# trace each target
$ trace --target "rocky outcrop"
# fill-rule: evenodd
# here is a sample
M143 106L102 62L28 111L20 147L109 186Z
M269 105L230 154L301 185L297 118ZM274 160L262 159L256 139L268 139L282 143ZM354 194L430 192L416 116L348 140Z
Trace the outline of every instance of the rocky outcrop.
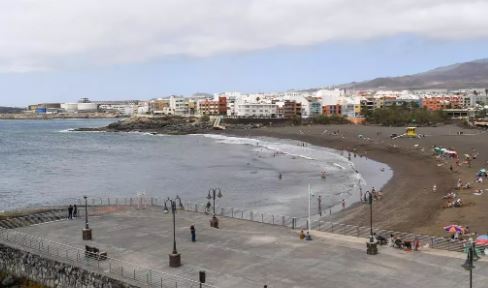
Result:
M150 118L144 117L137 117L124 120L113 123L105 127L97 128L83 128L75 129L75 131L92 131L115 132L134 132L134 131L158 134L182 135L207 132L213 129L213 127L211 123L207 121L201 121L197 118L193 117L186 117L169 116L165 117Z

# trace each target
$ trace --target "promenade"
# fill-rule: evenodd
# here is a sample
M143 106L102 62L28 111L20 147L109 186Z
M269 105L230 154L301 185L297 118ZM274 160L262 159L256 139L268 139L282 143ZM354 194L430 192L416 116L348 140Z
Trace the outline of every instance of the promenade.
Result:
M84 226L83 219L61 221L15 229L21 232L42 237L83 249L85 244L107 251L109 256L132 264L197 280L199 271L204 270L207 274L207 283L220 287L262 287L266 284L270 287L452 287L468 287L468 272L461 267L465 259L465 254L431 249L426 249L421 252L406 252L402 250L386 247L380 247L380 254L373 256L367 255L365 251L365 239L318 232L313 233L314 239L310 241L300 240L296 232L288 228L253 222L220 217L220 229L209 228L209 216L191 212L179 211L176 216L176 231L177 249L182 255L182 267L171 269L168 265L168 255L173 247L172 214L162 214L161 209L150 207L143 210L129 209L99 216L90 216L90 226L93 230L93 241L85 241L81 240L81 230ZM488 282L488 262L484 258L476 263L474 274L474 288ZM197 242L191 243L189 226L194 224L197 229Z

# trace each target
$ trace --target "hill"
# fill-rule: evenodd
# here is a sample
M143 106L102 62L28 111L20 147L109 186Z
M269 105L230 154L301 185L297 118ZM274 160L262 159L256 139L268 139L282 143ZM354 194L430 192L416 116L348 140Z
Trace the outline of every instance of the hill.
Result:
M452 89L475 88L488 88L488 58L479 60L455 64L438 68L425 72L417 74L394 77L384 77L362 82L356 82L340 85L340 88L369 89L397 90L406 89Z

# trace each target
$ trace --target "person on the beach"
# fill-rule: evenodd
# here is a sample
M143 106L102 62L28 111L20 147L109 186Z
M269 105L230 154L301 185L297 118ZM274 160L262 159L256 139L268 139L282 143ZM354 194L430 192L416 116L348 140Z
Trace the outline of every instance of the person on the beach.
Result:
M78 217L78 213L77 206L78 205L74 204L73 209L73 217L76 218Z
M191 234L191 238L192 242L196 242L196 231L194 225L191 225L190 230Z
M72 219L73 211L73 206L70 204L68 208L68 219L72 220L70 219Z
M303 228L300 232L299 236L300 240L304 240L305 239L305 235L303 230Z
M414 245L414 251L418 251L420 247L420 241L417 236L416 238L415 236Z
M345 209L346 206L345 199L342 199L342 209Z
M394 247L395 243L395 238L393 234L390 234L389 245L390 247Z

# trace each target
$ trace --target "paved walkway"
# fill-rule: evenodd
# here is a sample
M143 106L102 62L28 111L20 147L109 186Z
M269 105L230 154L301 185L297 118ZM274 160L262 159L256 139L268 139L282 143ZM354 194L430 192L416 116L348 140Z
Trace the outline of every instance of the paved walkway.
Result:
M468 272L461 267L465 258L464 254L433 250L427 250L423 252L408 252L383 246L379 255L371 256L365 253L365 239L318 232L313 233L314 241L303 241L298 239L297 232L286 228L227 218L221 218L221 229L209 228L209 216L188 212L178 211L176 225L177 248L182 255L183 266L179 268L168 268L168 254L172 249L172 214L163 214L160 209L149 208L145 210L132 209L90 218L90 225L93 229L94 240L89 244L108 251L110 257L159 270L198 279L198 271L205 270L209 282L221 288L232 287L261 287L265 284L272 288L279 287L416 287L468 287ZM83 248L86 243L81 240L81 230L84 224L82 220L72 220L52 223L19 229L21 231L42 236L52 240ZM474 271L474 287L480 287L488 282L488 263L484 260L476 263L477 267ZM189 227L193 223L197 231L197 243L191 243Z

